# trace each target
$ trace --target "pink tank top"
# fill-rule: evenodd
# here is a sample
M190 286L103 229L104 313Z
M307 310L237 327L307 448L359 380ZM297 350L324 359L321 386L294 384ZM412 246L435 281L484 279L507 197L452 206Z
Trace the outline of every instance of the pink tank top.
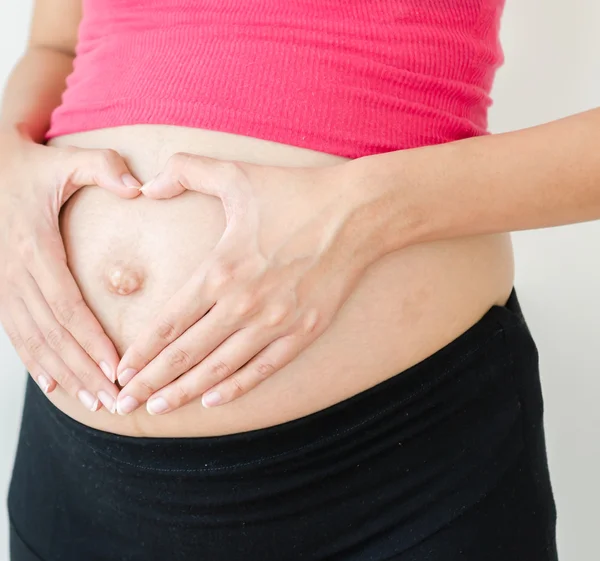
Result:
M139 123L176 125L221 131L279 142L352 158L365 155L454 140L487 133L487 113L494 74L504 59L498 35L504 0L83 0L84 10L73 73L69 77L61 105L54 112L47 138L81 131Z

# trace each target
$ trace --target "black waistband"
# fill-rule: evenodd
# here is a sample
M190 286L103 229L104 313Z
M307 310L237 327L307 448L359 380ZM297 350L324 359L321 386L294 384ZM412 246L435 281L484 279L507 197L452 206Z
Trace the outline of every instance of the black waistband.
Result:
M48 415L53 431L74 440L100 454L141 469L175 471L216 472L234 467L263 465L325 447L332 441L338 443L345 435L352 436L387 415L399 415L407 405L429 391L450 375L461 371L463 366L494 342L501 343L500 334L508 329L521 329L526 336L530 335L521 310L514 287L506 306L493 305L478 322L443 348L407 370L341 402L304 417L270 427L239 433L217 436L182 438L154 438L121 436L88 427L72 419L54 407L34 384L29 383L26 407L34 407L36 414ZM498 357L506 353L502 350L492 357Z

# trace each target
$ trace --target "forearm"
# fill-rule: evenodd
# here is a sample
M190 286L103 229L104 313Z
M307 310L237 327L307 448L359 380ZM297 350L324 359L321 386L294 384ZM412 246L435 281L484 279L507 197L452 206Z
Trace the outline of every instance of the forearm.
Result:
M45 134L49 127L51 113L60 103L62 94L65 88L66 78L72 70L73 56L68 53L48 47L38 46L30 46L14 68L6 84L0 109L0 131L11 134L16 128L37 142L43 142Z
M444 144L365 157L350 162L348 166L352 208L348 232L361 231L362 246L355 245L356 249L364 252L367 259L374 260L389 252L417 243L456 237L548 227L592 220L600 217L600 108L546 124L513 132L474 138Z

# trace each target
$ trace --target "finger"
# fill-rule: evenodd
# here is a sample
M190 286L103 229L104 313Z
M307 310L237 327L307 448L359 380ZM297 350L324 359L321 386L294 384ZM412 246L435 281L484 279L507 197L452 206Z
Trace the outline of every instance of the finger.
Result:
M110 382L102 371L67 330L58 322L33 279L29 277L27 281L21 283L21 296L24 300L33 320L40 330L48 345L62 360L69 369L76 375L83 387L99 398L107 410L114 413L116 409L116 399L119 391L114 384Z
M233 181L239 180L241 175L241 169L238 163L209 158L187 153L177 153L170 157L164 168L155 178L143 185L141 191L148 197L158 199L175 197L186 190L196 191L221 198L228 185Z
M215 306L210 312L175 341L162 350L157 357L153 360L127 383L120 393L118 398L117 411L123 415L129 414L136 409L151 396L181 375L190 370L226 340L236 330L226 319L227 306Z
M179 338L193 325L206 315L209 310L214 306L215 300L207 294L212 291L206 289L204 281L207 264L202 270L196 273L167 303L157 318L144 328L125 352L118 365L117 372L119 383L123 386L127 385L135 375L150 363L164 349L175 340Z
M195 367L158 393L152 396L147 405L147 409L150 414L163 414L174 410L201 396L203 392L231 376L273 340L273 333L266 329L258 327L239 330L225 341L221 346Z
M9 312L26 350L31 359L37 363L43 371L48 373L54 380L72 396L78 398L86 409L96 412L100 407L100 402L95 396L81 386L77 378L51 348L47 344L41 332L33 320L24 302L18 298L11 302Z
M18 355L28 372L44 393L48 394L55 390L57 385L55 380L43 370L36 361L34 361L24 347L23 341L12 321L6 317L2 317L2 322L5 332Z
M54 248L42 248L27 259L27 264L29 271L41 293L59 324L69 332L85 352L94 360L108 379L113 383L116 379L116 368L119 361L119 356L113 344L104 331L96 318L86 304L80 291L67 265L62 240L52 240L46 239L46 243ZM57 255L58 251L62 251L62 255Z
M32 359L23 348L19 355L29 374L45 394L50 394L56 389L57 385L56 381L46 372L42 369L38 363Z
M288 364L295 358L310 344L310 340L305 336L295 335L288 335L274 341L231 376L205 393L202 398L202 403L206 408L225 404L234 400L249 392L276 372Z
M28 367L24 360L27 371L32 378L37 384L40 388L45 394L49 394L56 389L57 385L56 381L43 370L35 361L32 361Z
M140 195L141 184L132 174L125 161L119 153L113 150L75 149L61 149L61 157L56 159L57 173L62 176L65 189L64 203L78 188L89 185L97 185L114 193L123 198L134 198Z

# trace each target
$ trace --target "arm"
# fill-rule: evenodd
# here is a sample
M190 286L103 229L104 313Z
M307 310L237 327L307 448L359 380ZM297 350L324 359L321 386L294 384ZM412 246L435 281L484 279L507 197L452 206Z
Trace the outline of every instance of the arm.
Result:
M545 124L508 133L478 137L432 146L365 157L350 162L347 169L353 202L347 223L347 239L354 231L361 231L360 244L351 244L370 261L377 259L386 253L417 243L455 237L548 227L600 219L600 108Z
M45 392L51 392L58 384L73 397L78 397L87 409L98 410L101 401L110 411L114 408L116 367L119 359L116 349L86 304L69 270L58 223L60 208L76 190L86 185L98 185L126 198L138 197L138 190L129 188L140 184L131 176L123 159L113 151L64 149L41 145L49 125L51 113L60 102L67 75L71 72L81 10L81 0L37 0L35 8L28 47L8 79L0 112L0 271L0 319L9 338L29 372Z
M60 104L61 96L65 88L65 82L72 69L77 39L77 31L81 15L81 0L38 0L35 5L27 48L24 54L14 68L7 81L0 111L0 127L5 135L19 129L36 142L43 142L44 136L49 127L51 113Z
M175 155L162 173L142 188L145 195L154 198L173 197L188 189L219 197L225 208L227 227L222 239L189 282L168 303L158 317L145 328L124 355L118 369L125 386L119 397L119 413L127 414L146 400L149 413L167 413L202 395L204 406L228 403L248 392L296 357L329 327L333 318L369 265L388 253L415 244L440 239L573 223L600 217L600 110L596 110L525 130L370 156L324 168L276 168L239 163L226 163L186 154ZM260 240L278 239L278 247L266 247ZM286 205L275 204L284 193Z

